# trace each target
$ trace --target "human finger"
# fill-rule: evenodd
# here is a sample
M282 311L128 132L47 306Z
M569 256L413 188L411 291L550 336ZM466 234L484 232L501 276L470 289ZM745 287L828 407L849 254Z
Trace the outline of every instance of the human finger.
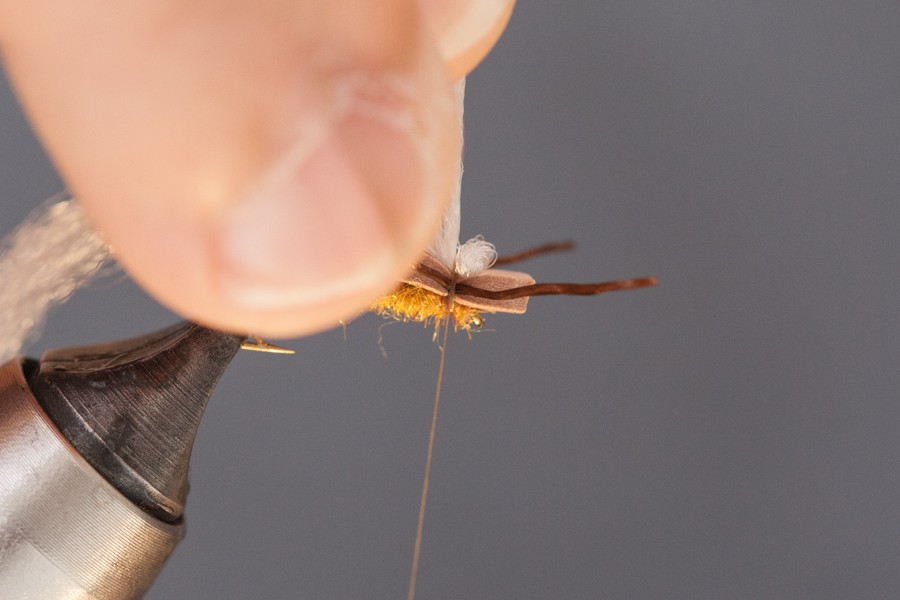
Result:
M5 65L35 126L73 193L81 200L127 270L160 301L185 316L213 326L279 337L319 331L361 310L402 275L428 243L458 171L459 133L453 110L452 82L417 5L413 0L360 1L272 0L248 3L134 1L129 3L0 0L0 37Z
M435 35L442 55L449 67L454 78L462 77L476 67L495 44L505 28L511 15L516 0L419 0L425 18Z

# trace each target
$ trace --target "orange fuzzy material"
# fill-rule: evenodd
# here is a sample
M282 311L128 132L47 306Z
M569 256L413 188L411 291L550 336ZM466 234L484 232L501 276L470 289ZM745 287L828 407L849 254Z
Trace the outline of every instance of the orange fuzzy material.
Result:
M484 323L480 310L453 302L452 308L448 309L447 304L447 298L420 287L404 284L395 291L376 300L370 307L372 311L384 317L406 322L420 322L427 325L433 321L436 325L445 320L448 316L452 316L455 330L463 329L467 332L481 327Z

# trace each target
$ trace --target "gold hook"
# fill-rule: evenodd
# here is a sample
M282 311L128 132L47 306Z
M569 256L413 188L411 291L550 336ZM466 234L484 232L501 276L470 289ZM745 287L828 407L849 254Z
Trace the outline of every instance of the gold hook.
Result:
M242 343L241 349L260 352L264 352L278 354L295 354L294 350L273 344L269 343L254 335L250 335L247 340Z

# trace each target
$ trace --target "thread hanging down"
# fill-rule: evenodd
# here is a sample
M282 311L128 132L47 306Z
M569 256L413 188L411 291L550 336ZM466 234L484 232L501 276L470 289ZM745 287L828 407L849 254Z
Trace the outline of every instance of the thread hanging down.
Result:
M66 301L72 293L89 282L94 277L111 254L109 247L94 230L82 208L74 199L62 194L48 200L32 213L19 226L0 241L0 364L21 353L26 345L39 335L48 312L53 307Z
M449 327L449 317L444 324L444 332L442 342L440 346L440 359L434 401L432 419L429 436L425 468L413 555L411 569L407 600L414 600L420 556L426 506L435 436L442 382Z

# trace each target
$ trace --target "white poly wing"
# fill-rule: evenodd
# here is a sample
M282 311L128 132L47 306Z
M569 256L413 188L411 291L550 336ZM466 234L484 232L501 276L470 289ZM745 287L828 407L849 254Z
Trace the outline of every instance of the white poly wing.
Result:
M428 251L432 256L446 266L450 273L454 271L459 242L460 228L460 200L462 172L462 161L460 158L460 168L459 177L452 191L451 199L443 214L440 228ZM465 84L465 78L461 78L455 85L456 99L456 108L458 112L461 140L463 128L463 111Z

